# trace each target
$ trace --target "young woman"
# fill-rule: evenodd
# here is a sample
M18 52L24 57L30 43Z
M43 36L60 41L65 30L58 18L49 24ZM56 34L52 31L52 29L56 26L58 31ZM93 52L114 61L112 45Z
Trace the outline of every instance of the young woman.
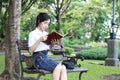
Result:
M44 12L40 13L39 13L36 19L36 29L30 32L29 35L29 39L28 43L29 47L29 52L33 54L33 56L37 56L36 55L40 57L35 57L34 60L36 66L41 69L47 70L52 72L53 74L52 76L53 80L67 80L67 76L66 67L63 65L50 59L48 59L47 52L48 54L49 47L50 45L45 44L43 41L47 40L47 34L49 34L45 31L48 29L50 22L50 16L46 13L42 13Z

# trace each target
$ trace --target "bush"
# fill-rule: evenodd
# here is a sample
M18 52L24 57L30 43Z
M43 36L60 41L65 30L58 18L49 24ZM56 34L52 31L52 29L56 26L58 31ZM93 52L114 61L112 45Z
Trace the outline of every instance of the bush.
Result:
M72 42L75 44L71 44L72 41L68 40L69 39L64 39L65 44L68 44L64 46L68 46L66 48L66 53L69 54L81 55L84 56L85 59L94 59L101 60L105 60L107 56L107 44L106 43L96 42L92 42L89 44L93 46L87 47L84 45L78 44L76 40L73 40L76 42ZM118 57L120 60L120 41L119 39L118 46Z
M119 39L118 46L118 54L120 60L120 41Z
M70 47L65 47L65 53L69 55L73 53L74 51L74 49Z
M107 45L107 43L103 42L96 42L92 41L94 42L90 42L90 46L93 47L106 47Z
M69 37L65 37L64 39L63 37L63 42L65 46L73 45L77 45L75 44L80 45L85 43L80 39L69 39Z
M107 48L102 48L98 47L96 48L84 49L79 52L74 53L77 55L81 55L84 56L85 59L90 59L101 60L105 60L105 59L107 56Z
M88 49L89 47L84 46L86 45L80 45L76 44L74 45L69 45L69 47L74 48L75 52L76 52L80 51L84 49Z

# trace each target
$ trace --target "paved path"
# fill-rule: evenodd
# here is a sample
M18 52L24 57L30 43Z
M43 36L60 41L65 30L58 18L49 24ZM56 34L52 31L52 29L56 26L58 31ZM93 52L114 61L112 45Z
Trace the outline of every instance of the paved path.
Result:
M0 51L0 54L4 54L6 52Z
M103 77L101 80L120 80L120 74L114 74L112 75L108 75Z

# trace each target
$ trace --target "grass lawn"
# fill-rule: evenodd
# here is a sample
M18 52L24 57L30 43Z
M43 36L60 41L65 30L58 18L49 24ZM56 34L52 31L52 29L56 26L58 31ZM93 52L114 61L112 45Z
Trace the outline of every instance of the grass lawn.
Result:
M5 56L2 54L0 54L0 75L3 71L5 66L5 61L4 63L5 59L4 61L5 57L4 59Z
M120 74L120 65L119 67L107 66L95 64L91 64L94 63L100 63L104 64L104 61L100 60L85 60L83 61L78 61L78 64L79 62L82 66L80 67L88 68L88 72L87 73L83 73L82 78L84 80L101 80L101 77L105 75L116 74ZM77 73L68 73L68 80L78 80L79 73L75 72ZM4 55L0 55L0 75L4 69ZM51 80L51 74L45 76L44 77L43 75L42 80ZM27 76L35 76L37 75L32 75L24 74Z

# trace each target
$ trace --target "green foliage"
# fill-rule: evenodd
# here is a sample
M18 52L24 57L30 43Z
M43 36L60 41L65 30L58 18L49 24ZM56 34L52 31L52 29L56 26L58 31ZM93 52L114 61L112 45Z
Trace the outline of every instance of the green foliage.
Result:
M1 3L0 10L0 42L3 42L5 39L6 32L6 28L8 24L8 13L9 9L8 11L9 5L9 0L1 0L1 1L0 5ZM21 0L21 6L22 4L21 9L22 9L21 12L21 16L28 11L33 4L36 4L34 3L38 1L36 0ZM23 32L21 32L23 35L22 39L26 34L26 32L25 34L23 29ZM26 24L31 24L29 22ZM25 30L27 33L29 32ZM23 24L25 23L24 21ZM29 15L28 13L27 15ZM32 11L31 10L31 12L32 12ZM36 12L36 11L35 10L35 12ZM31 22L32 22L32 21L31 20ZM21 21L21 23L22 23L22 22Z
M84 56L85 59L89 59L100 60L105 60L105 59L107 56L107 48L103 48L97 47L96 48L84 49L79 52L76 52L77 55L81 55Z
M90 47L85 45L75 45L71 46L73 47L75 51L76 52L74 53L79 52L86 49L86 50L89 49L90 49ZM72 54L74 54L73 52Z
M88 47L85 46L85 45L83 45L85 42L82 41L81 39L71 39L69 40L69 37L63 38L63 43L64 43L65 49L67 51L67 53L69 53L69 54L73 54L74 52L79 51L83 49L87 49ZM70 50L72 49L73 51ZM73 52L73 51L75 51Z
M104 25L104 21L108 18L107 15L108 14L111 12L111 5L109 4L105 1L104 0L100 1L101 0L95 1L89 1L89 4L87 4L82 1L72 0L72 1L66 12L62 17L61 22L61 28L60 33L64 35L64 34L69 33L69 30L72 29L72 35L73 39L76 39L69 42L72 44L76 43L83 44L90 41L98 41L103 40L105 36L106 36L108 32L108 28ZM33 5L29 11L25 13L22 17L21 26L21 37L22 39L26 38L29 32L34 29L35 23L35 18L37 14L36 13L41 11L45 11L46 13L45 9L47 10L48 9L44 8L40 7L41 5L45 4L44 7L47 5L51 6L51 4L50 0L49 1L45 0L46 1L38 1L41 3L43 2L43 4L41 4L38 3ZM55 14L54 12L51 16L51 24L49 30L49 32L56 31L57 26L55 18L53 14ZM90 40L86 35L87 33L91 33L90 36ZM49 11L55 12L50 8L49 7L47 13ZM39 9L38 8L38 4L39 4ZM52 0L52 4L54 1ZM76 40L79 39L79 41Z
M57 31L56 30L56 24L55 23L51 23L49 27L49 32Z
M90 48L90 47L81 46L81 45L69 45L69 47L71 47L75 49L75 48L78 48L79 50L77 50L77 52L74 52L70 54L80 55L80 56L82 55L83 56L85 57L85 59L94 59L94 60L105 60L107 56L107 47L105 46L103 47L103 45L101 46L101 43L95 43L95 42L92 42L92 45L91 45L92 47ZM120 49L120 40L118 44L119 46L118 46L118 57L120 59L120 50L119 49ZM76 51L76 50L75 51Z
M118 42L118 54L120 60L120 39Z
M35 30L35 24L37 12L32 12L31 14L31 11L29 11L23 15L21 19L21 39L26 39L24 38L28 39L28 36L29 32L33 30L34 28Z
M89 44L89 40L84 38L78 39L75 38L69 39L69 37L65 37L64 39L63 37L63 42L65 46L76 45L82 45L86 43L87 41Z
M0 6L0 43L4 42L5 39L5 36L6 36L6 27L7 27L7 22L8 22L8 9L7 9L9 5L9 0L2 0L1 3L0 2L1 6ZM2 3L2 4L1 3Z
M36 28L36 16L39 14L40 10L46 12L46 10L42 9L38 10L40 9L36 9L36 5L35 7L33 6L30 10L25 13L21 18L21 32L20 30L21 34L20 38L23 39L28 39L28 34L33 30Z
M104 0L91 0L86 3L82 0L71 0L71 3L68 8L64 14L61 19L61 28L60 33L64 34L68 33L69 29L72 29L73 31L73 38L80 39L81 39L81 43L83 40L83 43L88 40L86 36L87 33L92 33L90 34L90 38L89 40L93 41L97 41L104 40L104 37L108 35L108 27L105 25L104 24L105 21L108 20L108 16L107 15L112 13L112 4L111 6L112 1ZM50 11L52 15L52 19L49 32L50 32L54 31L57 27L56 20L55 21L56 16L55 11L52 7L54 2L54 7L56 2L53 0L43 0L39 1L35 0L34 1L30 0L27 0L25 3L25 0L22 0L22 13L26 12L24 13L26 14L22 15L21 24L21 37L22 39L26 38L30 30L31 31L33 29L35 22L36 13L38 12L45 11L46 12ZM2 39L0 39L2 41L3 41L6 33L5 31L6 31L7 17L8 17L7 10L6 10L9 5L8 0L4 0L2 3L2 9L0 17L0 35ZM120 1L118 0L117 1L116 13L120 15ZM119 18L116 20L119 25L120 22L120 18ZM69 1L68 0L64 0L64 1L64 3L66 3L65 1ZM41 4L39 4L40 1ZM36 1L37 3L35 3ZM29 9L31 10L28 10Z
M73 52L74 52L74 49L70 47L64 47L65 49L65 53L69 55Z
M88 0L89 4L86 4L82 2L82 1L78 3L78 1L75 1L71 2L71 4L69 8L67 13L66 14L63 18L64 23L68 23L65 25L70 27L72 26L73 33L73 37L76 38L83 39L83 41L86 40L86 34L90 32L91 33L90 36L90 40L93 41L99 41L104 39L104 38L108 33L108 29L104 23L108 18L107 16L110 12L111 14L111 5L107 4L107 2L103 0L102 1L100 0L96 0L98 1L91 0L93 1L89 1ZM77 4L82 4L80 5Z
M107 47L107 43L103 42L95 42L93 41L89 43L90 45L90 47Z
M64 13L65 13L71 2L71 0L55 0L57 1L53 0L41 0L39 6L39 8L43 8L47 10L48 10L49 13L53 15L51 16L54 16L54 21L56 22L56 28L55 29L59 32L61 29L61 18ZM56 20L57 21L55 21L55 20Z

